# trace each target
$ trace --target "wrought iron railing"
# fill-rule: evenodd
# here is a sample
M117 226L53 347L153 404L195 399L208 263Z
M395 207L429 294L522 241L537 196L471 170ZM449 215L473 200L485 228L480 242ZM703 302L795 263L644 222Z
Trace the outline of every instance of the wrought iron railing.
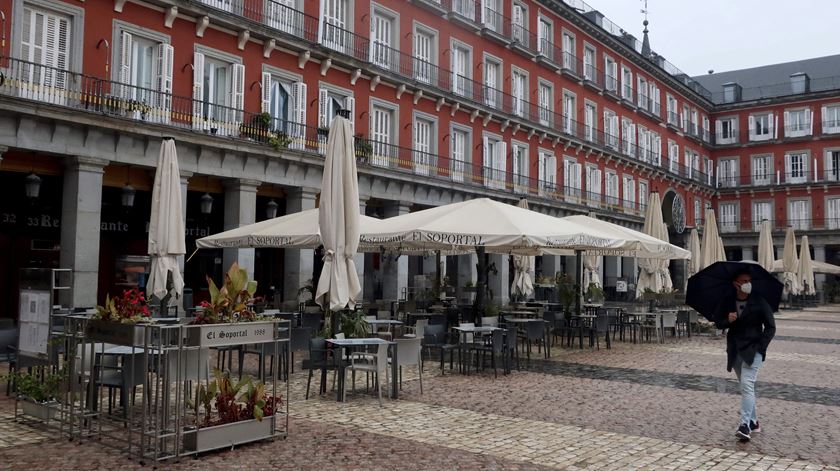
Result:
M840 214L836 217L822 218L801 218L803 217L769 220L772 231L785 231L790 227L797 231L834 231L840 229ZM758 218L754 219L731 219L724 217L718 220L719 229L722 234L745 233L752 233L759 232L767 219Z

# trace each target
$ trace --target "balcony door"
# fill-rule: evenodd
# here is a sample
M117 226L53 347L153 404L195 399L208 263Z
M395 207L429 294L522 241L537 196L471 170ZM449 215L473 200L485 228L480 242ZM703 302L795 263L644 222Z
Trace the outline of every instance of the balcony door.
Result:
M351 44L351 39L347 30L348 0L322 0L322 16L321 20L322 30L321 35L323 44L331 48L342 52L347 51Z
M301 15L299 18L296 8L296 0L265 0L265 20L268 26L290 34L294 34L298 31L302 31L303 25L296 24L298 21L303 19Z
M32 64L22 64L20 71L19 86L22 97L58 104L65 104L67 100L68 75L66 71L69 67L71 36L71 21L70 17L49 11L35 9L25 6L23 12L20 58Z
M393 53L392 45L393 41L394 29L393 19L380 13L375 12L372 17L371 23L370 50L370 61L376 65L388 69L394 68L397 58Z

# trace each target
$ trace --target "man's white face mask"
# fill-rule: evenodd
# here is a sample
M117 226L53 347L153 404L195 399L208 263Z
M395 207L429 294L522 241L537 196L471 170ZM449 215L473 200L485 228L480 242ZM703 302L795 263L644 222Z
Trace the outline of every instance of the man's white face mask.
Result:
M750 294L752 290L752 287L751 282L746 282L741 285L740 288L741 291L746 294Z

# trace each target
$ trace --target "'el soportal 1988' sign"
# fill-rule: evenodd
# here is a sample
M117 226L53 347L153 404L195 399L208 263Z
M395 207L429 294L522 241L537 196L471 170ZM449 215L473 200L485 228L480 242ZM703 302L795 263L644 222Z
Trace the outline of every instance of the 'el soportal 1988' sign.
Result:
M274 322L243 322L228 324L213 324L189 327L187 339L189 345L211 347L266 342L274 340Z

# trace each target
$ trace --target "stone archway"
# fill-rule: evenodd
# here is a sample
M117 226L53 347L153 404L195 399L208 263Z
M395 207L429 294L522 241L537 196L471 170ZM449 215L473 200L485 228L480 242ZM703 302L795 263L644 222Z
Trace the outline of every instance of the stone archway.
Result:
M685 207L683 197L672 188L668 188L662 195L662 209L663 219L667 226L670 243L685 248L687 245L688 233L685 229ZM680 260L672 260L669 266L671 273L672 281L675 287L682 290L685 285L685 262Z

